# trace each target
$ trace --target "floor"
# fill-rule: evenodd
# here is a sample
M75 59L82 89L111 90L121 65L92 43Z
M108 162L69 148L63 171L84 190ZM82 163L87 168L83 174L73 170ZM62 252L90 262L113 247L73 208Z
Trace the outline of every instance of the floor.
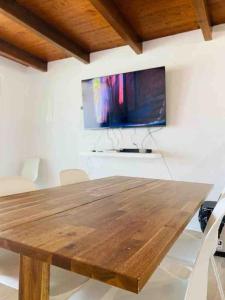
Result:
M217 287L215 280L215 278L210 265L209 274L208 292L208 300L221 300ZM223 284L223 289L225 294L225 258L217 257L216 258L217 266L218 268L222 284Z
M214 276L211 269L211 265L210 267L209 274L208 293L208 300L221 300L217 287ZM17 300L18 298L17 291L11 289L4 286L0 284L0 300ZM224 292L225 290L225 258L216 257L216 260L217 264L220 274L221 280L223 284Z

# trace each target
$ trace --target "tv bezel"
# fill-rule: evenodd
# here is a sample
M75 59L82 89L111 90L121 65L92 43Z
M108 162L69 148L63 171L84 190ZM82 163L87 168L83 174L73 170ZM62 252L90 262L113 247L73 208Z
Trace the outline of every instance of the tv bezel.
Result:
M115 73L105 75L97 76L92 78L82 79L81 81L81 85L82 87L82 82L95 79L96 78L100 78L102 77L115 75L126 74L148 70L155 69L164 69L164 74L165 74L164 78L165 86L164 84L165 90L165 110L166 114L165 118L165 122L162 123L164 124L155 124L149 125L151 124L135 125L112 126L102 127L86 127L85 125L84 118L83 99L83 87L82 90L82 100L83 120L83 128L86 130L98 130L117 129L129 129L136 128L134 129L141 128L149 128L154 127L152 128L161 127L166 127L167 125L167 107L166 88L166 67L164 66L159 66L161 67L157 67L141 69L136 70L127 72Z

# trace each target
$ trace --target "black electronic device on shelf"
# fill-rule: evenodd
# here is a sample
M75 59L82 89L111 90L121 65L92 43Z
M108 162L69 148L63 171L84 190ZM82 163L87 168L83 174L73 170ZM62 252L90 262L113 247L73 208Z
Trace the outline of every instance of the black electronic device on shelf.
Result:
M130 148L122 148L124 149L119 149L118 152L123 153L152 153L152 149L146 149Z
M117 149L103 150L94 150L96 149L91 150L91 152L104 153L108 153L106 152L110 153L114 152L121 153L141 153L143 154L148 153L152 153L152 149L146 149L130 148L125 148L121 149Z

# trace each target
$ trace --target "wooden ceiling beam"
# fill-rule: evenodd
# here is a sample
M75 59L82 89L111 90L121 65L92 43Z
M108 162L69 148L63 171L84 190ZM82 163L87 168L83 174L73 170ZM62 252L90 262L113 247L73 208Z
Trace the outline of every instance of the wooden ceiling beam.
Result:
M142 43L136 32L134 31L124 18L114 3L110 0L89 0L92 4L97 10L106 20L120 36L137 54L141 54L142 52Z
M192 0L194 6L197 19L197 21L201 29L205 40L207 41L212 40L212 30L211 23L210 19L206 0Z
M42 71L46 72L47 70L47 62L44 61L17 47L1 39L0 40L0 55L22 64L26 66L29 66L39 70Z
M64 35L51 26L46 22L40 18L24 7L19 4L14 0L0 0L0 12L17 22L18 22L39 36L58 47L64 50L81 61L85 63L89 63L90 59L89 53L84 51L81 47L69 39Z

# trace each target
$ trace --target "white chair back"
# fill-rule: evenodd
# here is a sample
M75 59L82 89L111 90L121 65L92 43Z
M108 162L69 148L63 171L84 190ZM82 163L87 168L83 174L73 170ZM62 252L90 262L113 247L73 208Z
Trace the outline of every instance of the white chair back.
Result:
M220 199L225 197L225 186L220 194L219 199Z
M30 180L34 182L37 180L39 171L40 159L41 158L31 158L24 161L23 166L21 171L21 175L22 177Z
M60 181L61 185L66 185L71 184L78 183L90 180L86 172L80 169L71 169L69 170L64 170L60 172Z
M27 179L20 177L4 177L0 178L0 197L9 195L22 193L36 190L36 188L33 182Z
M218 201L218 202L212 213L207 225L204 235L203 241L198 256L196 260L195 265L189 279L187 291L186 293L185 300L206 300L207 298L208 271L210 259L212 258L216 250L218 241L218 231L222 220L225 213L225 196Z

